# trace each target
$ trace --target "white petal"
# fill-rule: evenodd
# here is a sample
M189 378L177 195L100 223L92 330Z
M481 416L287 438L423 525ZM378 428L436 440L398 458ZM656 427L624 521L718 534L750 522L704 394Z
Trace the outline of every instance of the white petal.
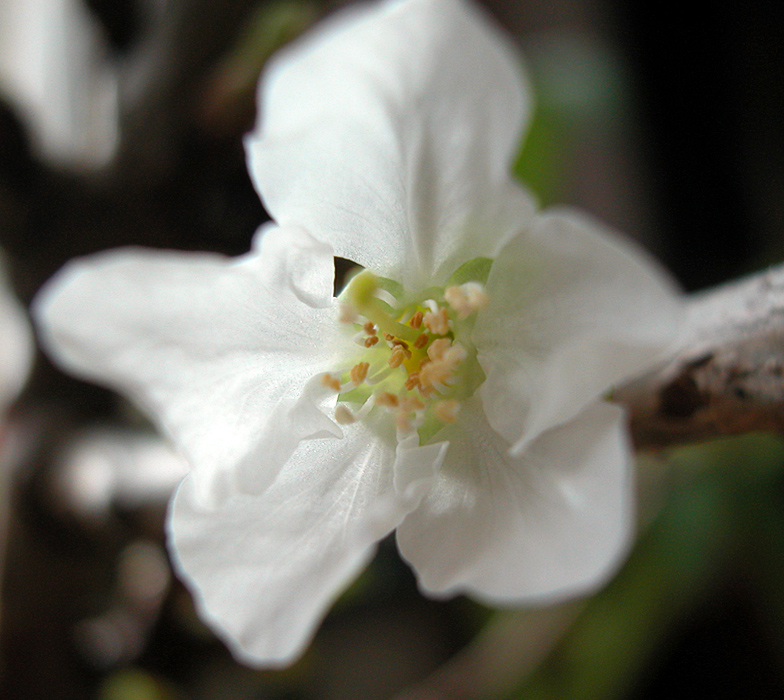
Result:
M34 343L29 320L22 307L12 292L5 270L2 257L0 255L0 415L15 400L27 380L31 367L34 354Z
M378 431L360 422L346 427L343 440L330 439L304 440L269 489L259 496L238 494L215 509L205 509L193 500L191 480L186 479L174 499L170 521L171 544L180 573L195 591L195 600L202 616L212 625L238 658L252 665L281 666L292 662L302 651L329 606L372 557L376 542L388 534L419 501L420 493L397 493L393 481L396 460L393 434L380 437ZM420 448L409 448L401 459L411 464ZM429 466L420 460L419 471Z
M136 250L120 250L72 262L50 281L34 303L38 325L46 350L68 371L125 392L158 420L202 476L203 497L214 496L227 471L249 490L262 490L276 475L269 465L282 464L302 437L327 431L340 435L339 428L316 408L318 383L311 378L327 369L337 344L335 310L328 305L333 273L332 250L298 230L271 229L264 234L259 250L233 261L216 255Z
M632 485L630 475L630 451L625 434L624 417L619 407L597 402L570 423L542 434L522 457L509 456L508 443L489 428L477 400L464 406L459 423L444 429L444 436L451 444L433 490L397 529L399 551L414 567L424 592L447 595L465 592L492 603L552 600L596 588L612 573L628 543L631 527Z
M509 180L508 170L531 107L519 60L498 31L478 10L459 0L409 0L341 13L274 58L260 91L260 124L246 143L250 168L266 207L278 224L300 224L335 248L336 254L416 288L443 282L460 263L477 256L494 256L504 241L522 228L533 213L529 197Z
M567 421L615 385L662 362L673 349L683 317L682 301L669 277L641 249L579 214L566 211L540 215L531 229L510 242L493 263L487 285L490 302L478 318L474 337L487 380L480 389L490 424L520 451L543 431Z

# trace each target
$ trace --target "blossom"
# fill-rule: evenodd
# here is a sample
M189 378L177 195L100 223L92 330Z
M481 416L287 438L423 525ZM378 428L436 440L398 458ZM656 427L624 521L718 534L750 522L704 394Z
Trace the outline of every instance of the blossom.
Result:
M7 410L19 395L29 377L34 355L34 344L29 320L21 304L13 294L6 270L5 256L0 253L0 422L4 421ZM4 440L0 435L0 444ZM0 432L5 432L4 427Z
M117 69L108 61L109 46L99 24L81 0L0 0L0 91L18 111L25 122L38 155L61 164L83 167L98 167L107 163L114 154L118 140Z
M520 62L510 44L481 12L460 0L407 0L345 10L274 57L260 85L260 121L246 143L252 177L274 222L261 229L249 254L234 260L208 254L122 250L72 262L51 281L35 303L41 339L66 370L126 392L155 418L193 465L172 501L169 523L171 551L202 615L242 660L271 667L289 663L301 653L330 604L368 563L378 542L395 529L400 554L415 568L422 591L438 597L466 593L494 605L549 601L592 590L610 575L629 541L632 517L630 450L621 409L603 400L610 388L663 358L677 328L680 305L669 278L634 245L569 209L537 214L530 195L509 176L509 165L532 107ZM337 299L333 297L335 255L362 266Z

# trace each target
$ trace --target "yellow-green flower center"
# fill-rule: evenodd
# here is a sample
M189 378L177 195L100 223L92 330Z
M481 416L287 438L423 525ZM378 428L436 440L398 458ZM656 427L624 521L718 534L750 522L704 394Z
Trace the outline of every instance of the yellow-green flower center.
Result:
M339 298L341 303L341 322L358 346L357 353L348 357L342 369L322 376L322 382L339 394L335 414L336 422L347 424L363 418L374 408L391 414L398 432L407 433L417 430L421 444L428 442L444 425L456 421L462 402L473 394L484 378L471 337L476 318L489 300L484 287L491 261L478 257L459 268L443 288L430 288L413 298L407 298L401 285L363 270L353 278Z

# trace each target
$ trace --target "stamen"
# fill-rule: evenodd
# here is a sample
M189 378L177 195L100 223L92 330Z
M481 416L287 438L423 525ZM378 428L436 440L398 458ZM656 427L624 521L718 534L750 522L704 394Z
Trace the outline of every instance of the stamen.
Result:
M449 349L451 346L451 341L447 338L435 339L426 352L431 361L438 361L442 359L444 355Z
M412 354L406 342L399 339L394 339L392 342L393 349L393 353L398 348L402 348L406 359L410 358Z
M401 408L410 412L424 409L425 407L424 403L417 396L413 395L402 398L401 404Z
M364 381L368 374L369 364L368 362L360 362L350 369L350 378L354 385L359 385Z
M379 383L385 379L393 372L393 368L386 366L385 367L371 376L365 382L370 385L374 385Z
M410 351L409 351L401 345L397 345L392 348L392 351L388 361L389 367L396 368L403 364L403 362L407 359L406 352L410 355Z
M447 312L445 308L441 308L436 311L429 311L423 315L423 325L432 332L438 335L446 335L449 331L449 321Z
M438 384L443 385L446 381L452 377L453 372L453 368L443 361L439 361L429 363L423 367L420 367L419 376L419 381L422 386L436 388Z
M322 385L327 387L331 389L336 392L339 392L341 389L341 384L340 379L329 373L322 375L321 380Z
M459 319L464 319L473 313L480 310L485 307L488 302L489 298L483 286L479 282L472 281L459 286L452 286L446 289L444 293L445 300L457 313Z
M460 343L456 342L452 344L452 345L443 356L444 361L450 364L454 367L467 357L467 353Z
M465 283L462 287L474 311L479 311L486 307L486 306L489 301L489 297L483 285L478 282L474 281Z
M375 404L380 406L395 407L399 406L399 401L397 396L389 392L383 392L375 397Z
M454 399L446 399L436 403L434 407L434 413L443 423L451 423L455 421L460 409L460 405L458 401Z
M356 361L349 369L345 366L331 374L321 375L321 383L341 395L334 413L336 423L346 425L363 419L376 407L383 407L400 432L420 431L420 441L427 442L444 425L455 421L461 408L460 397L470 396L476 386L477 361L470 336L471 324L461 322L488 304L488 296L480 282L468 282L432 292L433 297L402 305L386 288L387 283L365 270L353 278L343 296L347 303L340 308L341 322L353 324L354 341L371 352L363 352L367 362ZM465 390L457 385L465 381Z
M353 423L357 420L350 410L343 404L338 404L335 409L335 419L338 424L343 425L348 425Z

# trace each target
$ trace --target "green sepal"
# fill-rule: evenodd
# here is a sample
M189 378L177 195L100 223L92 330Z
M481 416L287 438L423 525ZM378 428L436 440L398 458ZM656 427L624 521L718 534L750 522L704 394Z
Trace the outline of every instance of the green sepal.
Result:
M493 262L492 258L476 257L462 264L451 276L447 282L446 286L460 285L472 281L479 282L485 285Z

